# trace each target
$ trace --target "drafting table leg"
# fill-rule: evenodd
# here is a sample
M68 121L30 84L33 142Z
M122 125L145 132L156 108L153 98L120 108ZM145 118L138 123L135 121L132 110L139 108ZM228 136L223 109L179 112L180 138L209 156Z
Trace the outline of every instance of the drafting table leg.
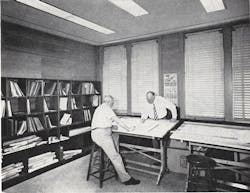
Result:
M160 147L161 153L160 151L161 161L161 165L160 170L157 181L157 185L159 185L161 179L166 171L166 150L165 141L164 139L160 139Z
M234 152L234 161L239 162L240 160L240 154L238 152ZM237 181L241 181L241 175L239 173L235 173L235 176Z
M189 181L189 177L191 176L190 173L191 172L190 169L190 165L191 164L187 163L187 167L188 171L186 178L185 191L186 193L188 190L188 186L189 184L188 185ZM194 153L193 152L192 146L189 142L188 147L190 154Z

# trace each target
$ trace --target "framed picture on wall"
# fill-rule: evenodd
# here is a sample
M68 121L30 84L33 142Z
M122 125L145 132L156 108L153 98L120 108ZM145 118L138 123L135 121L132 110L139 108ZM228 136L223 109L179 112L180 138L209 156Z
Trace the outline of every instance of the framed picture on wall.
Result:
M163 84L164 88L164 97L168 99L172 102L178 106L178 95L177 91L178 93L177 82L177 73L166 73L163 78L164 80L163 79L164 85Z

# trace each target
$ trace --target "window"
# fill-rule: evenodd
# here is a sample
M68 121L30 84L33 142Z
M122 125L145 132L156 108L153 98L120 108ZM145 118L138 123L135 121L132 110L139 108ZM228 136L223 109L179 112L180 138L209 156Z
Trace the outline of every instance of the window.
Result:
M137 43L132 46L131 67L131 98L131 109L132 113L139 113L141 112L146 101L145 95L147 91L151 90L157 93L159 92L159 73L158 50L158 44L156 40L152 40L154 41L149 41Z
M218 31L208 31L206 32L197 33L191 34L187 34L187 38L185 40L185 104L186 116L191 116L211 118L224 118L224 67L223 38L222 34Z
M123 46L114 46L112 47L108 47L104 48L104 55L103 76L103 94L106 95L111 95L113 96L115 101L114 108L120 112L127 112L127 65L126 52L126 48Z
M242 26L235 29L236 30L232 32L232 54L233 86L233 118L235 119L239 119L250 120L250 27L249 25L247 26Z

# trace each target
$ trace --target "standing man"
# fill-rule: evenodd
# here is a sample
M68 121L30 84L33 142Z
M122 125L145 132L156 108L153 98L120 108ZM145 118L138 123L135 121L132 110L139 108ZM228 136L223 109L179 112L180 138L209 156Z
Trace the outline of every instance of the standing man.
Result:
M141 118L142 122L146 122L144 121L149 118L154 120L165 119L169 119L176 120L177 118L177 110L176 106L172 102L167 99L160 96L156 96L156 95L153 91L149 91L146 93L146 97L147 103L143 111L142 110Z
M167 99L160 96L156 96L156 95L153 91L149 91L146 93L146 97L147 103L141 115L141 120L143 124L148 118L155 120L164 119L170 119L173 121L177 120L177 110L176 106L172 102ZM153 147L155 148L159 148L159 144L157 140L153 139L152 142ZM156 152L154 156L157 158L159 158L159 156ZM153 163L158 166L159 162L158 162Z
M92 126L91 136L94 142L102 148L111 161L122 183L126 185L135 185L140 183L140 180L137 180L130 176L125 169L125 167L120 154L119 154L117 146L116 148L117 142L114 138L113 134L112 133L112 123L115 122L120 126L129 131L130 129L127 125L122 122L115 114L112 108L114 101L113 97L109 95L104 97L104 103L102 104L95 110L92 121Z

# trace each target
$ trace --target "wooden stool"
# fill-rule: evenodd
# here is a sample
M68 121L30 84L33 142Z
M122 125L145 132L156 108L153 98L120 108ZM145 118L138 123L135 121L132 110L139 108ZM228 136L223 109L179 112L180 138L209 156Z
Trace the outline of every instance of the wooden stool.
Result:
M212 159L208 157L200 155L190 155L186 157L189 165L189 169L186 184L186 191L193 191L191 192L198 191L216 191L215 183L216 181L213 175L213 170L216 165L216 162Z
M90 157L88 170L87 177L87 181L88 181L90 176L92 176L98 179L99 179L99 187L102 188L103 184L103 182L114 177L117 179L117 175L115 170L111 162L101 147L100 147L93 142ZM110 172L108 173L114 174L105 178L105 172ZM94 157L95 151L97 151L95 156ZM99 176L94 174L98 174L99 172Z

